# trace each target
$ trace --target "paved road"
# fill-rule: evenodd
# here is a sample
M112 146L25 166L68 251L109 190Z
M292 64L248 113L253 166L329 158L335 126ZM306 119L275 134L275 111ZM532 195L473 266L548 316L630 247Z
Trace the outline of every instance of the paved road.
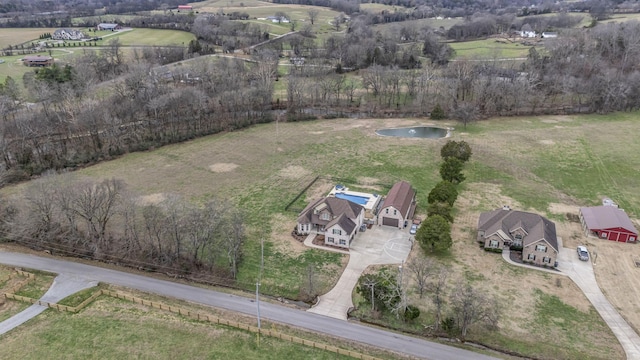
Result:
M61 274L56 277L51 287L40 300L51 303L57 302L77 292L97 285L97 281L90 281L83 277L71 276L65 274ZM37 305L33 305L12 317L0 323L0 336L22 324L46 310L47 306Z
M18 253L0 251L0 263L8 265L41 270L127 287L147 292L225 309L251 315L256 314L256 305L251 299L186 285L88 265ZM421 358L434 360L483 359L493 359L492 357L412 337L323 316L270 303L261 303L260 310L263 318L309 330L322 333Z
M588 299L605 321L621 344L629 360L640 360L640 336L629 325L605 297L597 283L591 261L579 261L575 250L566 248L561 248L559 253L558 260L559 264L558 269L567 274L585 294Z
M360 276L368 266L380 264L402 264L406 259L411 249L408 230L401 231L395 228L384 226L376 226L371 229L357 234L350 247L350 256L348 264L335 286L327 293L319 297L318 303L312 308L307 311L347 321L348 310L354 306L352 300L352 293Z

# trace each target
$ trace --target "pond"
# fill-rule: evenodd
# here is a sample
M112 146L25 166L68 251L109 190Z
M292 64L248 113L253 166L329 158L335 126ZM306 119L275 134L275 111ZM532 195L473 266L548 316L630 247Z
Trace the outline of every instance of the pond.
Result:
M398 128L394 128L382 129L376 130L376 134L383 136L405 137L412 138L441 138L446 137L450 135L450 129L444 128L424 126L419 126L417 127Z

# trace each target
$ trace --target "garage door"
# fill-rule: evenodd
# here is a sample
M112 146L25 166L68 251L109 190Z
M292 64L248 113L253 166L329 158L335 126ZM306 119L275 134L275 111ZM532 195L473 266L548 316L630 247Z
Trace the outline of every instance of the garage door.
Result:
M389 226L398 227L398 220L397 218L393 218L383 217L383 225Z

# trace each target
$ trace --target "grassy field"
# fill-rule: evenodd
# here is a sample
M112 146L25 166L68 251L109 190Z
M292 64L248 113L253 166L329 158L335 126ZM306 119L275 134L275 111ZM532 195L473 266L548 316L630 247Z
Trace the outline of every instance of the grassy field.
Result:
M40 37L39 36L45 33L52 33L57 29L53 28L0 28L0 49L3 49L11 45L13 46L36 40Z
M423 119L337 119L298 123L263 124L241 131L202 138L182 144L164 147L152 152L129 154L117 160L103 163L81 170L79 174L96 178L116 177L123 180L138 194L155 196L174 192L198 202L217 196L232 198L248 211L249 235L240 271L239 284L251 289L257 276L260 260L259 239L265 239L265 270L262 287L275 295L294 296L303 288L307 265L316 264L322 289L326 291L335 280L346 258L306 249L289 235L295 223L296 213L284 211L284 207L315 175L331 175L343 183L385 191L392 182L403 179L417 187L419 204L425 204L428 192L438 180L439 148L445 140L399 139L375 136L376 128L416 125L430 122ZM454 132L454 139L464 139L471 144L475 156L465 169L467 180L456 208L455 239L451 260L457 274L477 274L474 282L499 295L514 311L507 314L499 331L487 335L497 345L513 346L534 355L536 341L545 341L568 349L563 358L586 355L575 338L580 337L583 343L602 343L601 350L590 358L607 358L608 354L619 354L620 349L610 333L603 332L601 323L591 313L589 304L574 285L565 282L562 287L554 286L556 280L530 271L520 272L509 270L495 255L482 252L475 244L474 228L479 212L507 204L520 209L536 211L560 220L564 218L549 211L550 204L585 205L597 204L603 196L609 196L620 203L634 219L640 214L640 180L632 170L640 167L640 145L633 140L637 113L619 113L609 115L529 117L498 119L476 123ZM559 324L539 321L531 341L524 345L511 335L533 332L528 309L537 305L534 287L585 314L596 324L593 328L577 329L578 335L561 344L554 336ZM332 181L314 186L304 197L309 200L327 192ZM620 308L624 316L635 316L623 304ZM424 207L419 206L419 215L424 216ZM441 126L457 126L445 121ZM617 289L613 288L606 293L610 295ZM536 284L523 287L524 283Z
M511 43L503 39L486 39L484 40L479 40L463 42L453 42L448 44L455 50L455 58L476 59L486 59L521 58L526 58L531 47L515 42Z
M141 359L279 359L287 358L322 359L348 359L346 357L300 345L262 336L259 346L254 334L222 326L216 326L112 298L102 297L79 314L71 314L49 310L28 323L2 337L3 358L36 359L48 358L59 359L89 358L112 359L134 358ZM28 351L24 344L29 344Z
M141 28L137 28L130 31L121 32L117 37L123 45L132 46L140 45L163 46L172 45L187 46L190 41L195 39L195 35L185 31L153 29ZM107 41L112 38L109 38L104 39Z
M442 28L446 30L457 24L461 23L465 20L461 18L442 19L440 20L431 18L429 19L425 19L413 20L405 21L400 23L396 23L380 24L373 26L373 29L378 30L382 32L389 28L401 26L414 27L419 29L424 27L428 27L433 29L437 29Z

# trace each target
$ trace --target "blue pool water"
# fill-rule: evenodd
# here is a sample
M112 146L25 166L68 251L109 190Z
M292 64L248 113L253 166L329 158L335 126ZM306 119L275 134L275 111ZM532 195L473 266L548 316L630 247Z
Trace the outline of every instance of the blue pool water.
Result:
M368 202L368 198L366 197L359 196L346 194L342 193L335 193L335 197L338 198L347 200L360 205L364 205Z

